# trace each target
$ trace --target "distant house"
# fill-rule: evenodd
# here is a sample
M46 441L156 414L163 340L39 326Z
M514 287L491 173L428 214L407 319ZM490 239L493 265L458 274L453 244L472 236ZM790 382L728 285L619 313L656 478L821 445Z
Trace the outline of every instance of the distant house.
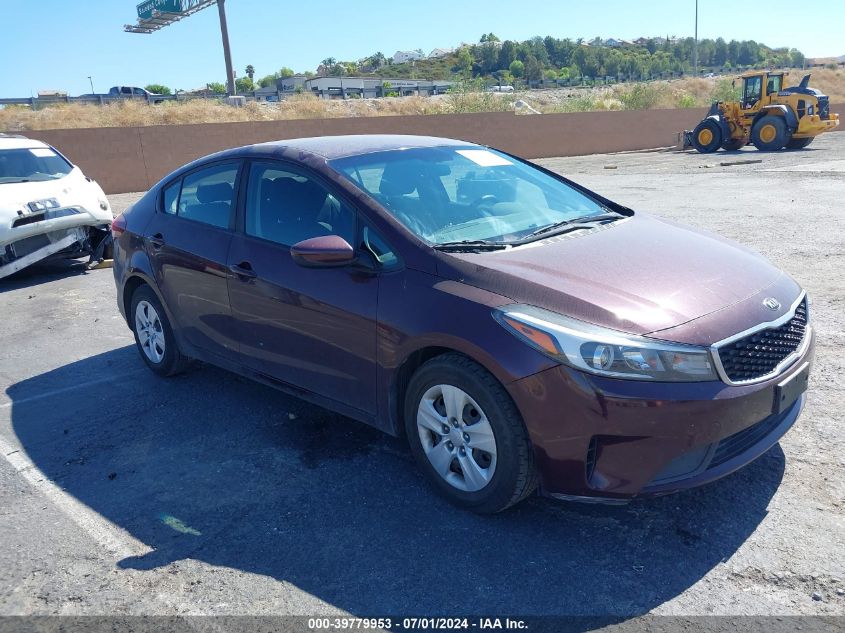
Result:
M602 46L604 45L604 41L599 37L597 37L586 43L590 46Z
M398 51L394 53L392 58L394 63L399 64L404 63L415 60L423 59L425 55L419 51Z
M445 57L454 53L456 49L452 48L434 48L428 56L429 59L435 59Z
M623 46L623 41L615 38L609 38L604 41L604 45L608 47L617 48Z

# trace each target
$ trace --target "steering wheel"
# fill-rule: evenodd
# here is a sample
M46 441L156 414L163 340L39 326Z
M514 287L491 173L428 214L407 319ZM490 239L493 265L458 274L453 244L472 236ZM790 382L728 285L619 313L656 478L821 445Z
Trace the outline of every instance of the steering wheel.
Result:
M499 202L498 198L492 194L486 194L474 200L471 204L471 206L491 206Z

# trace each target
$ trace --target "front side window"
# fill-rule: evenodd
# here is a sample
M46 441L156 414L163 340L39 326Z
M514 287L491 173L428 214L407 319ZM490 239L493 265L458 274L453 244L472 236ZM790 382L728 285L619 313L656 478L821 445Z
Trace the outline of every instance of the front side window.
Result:
M178 203L178 216L220 228L228 228L230 225L234 201L235 184L239 167L238 163L225 163L198 170L184 177Z
M64 177L72 171L73 167L70 163L50 148L45 147L0 150L0 184L54 180Z
M749 107L758 101L759 101L762 95L762 76L748 77L745 83L744 106Z
M255 162L250 166L246 201L245 232L249 235L287 246L318 236L337 235L354 245L355 239L356 213L319 183L298 170L276 162Z
M518 241L541 229L561 222L601 215L607 211L600 203L550 175L496 151L477 147L436 147L388 151L334 160L331 166L372 197L415 234L433 245L455 242L480 240L505 243Z

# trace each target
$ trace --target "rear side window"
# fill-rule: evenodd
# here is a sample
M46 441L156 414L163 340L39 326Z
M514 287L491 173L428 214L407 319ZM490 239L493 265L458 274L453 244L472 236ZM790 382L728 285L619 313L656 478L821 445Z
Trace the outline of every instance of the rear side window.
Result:
M196 171L184 177L177 205L177 213L181 217L221 228L229 228L234 206L235 185L239 167L238 163L223 163Z
M162 199L162 207L164 212L170 214L175 215L177 212L177 206L182 183L181 179L164 188Z

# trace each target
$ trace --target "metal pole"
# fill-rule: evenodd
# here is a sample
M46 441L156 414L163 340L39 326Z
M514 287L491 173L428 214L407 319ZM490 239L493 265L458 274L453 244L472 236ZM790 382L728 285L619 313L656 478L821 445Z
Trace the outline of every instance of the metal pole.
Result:
M217 0L224 53L226 67L227 79L226 83L227 87L227 92L229 96L235 95L235 88L234 73L231 55L225 9L225 0Z
M90 76L88 76L91 88L91 93L94 94L95 92L93 85L92 77Z
M697 78L698 74L698 57L697 53L698 33L698 0L695 0L695 35L693 52L694 70L694 74Z

